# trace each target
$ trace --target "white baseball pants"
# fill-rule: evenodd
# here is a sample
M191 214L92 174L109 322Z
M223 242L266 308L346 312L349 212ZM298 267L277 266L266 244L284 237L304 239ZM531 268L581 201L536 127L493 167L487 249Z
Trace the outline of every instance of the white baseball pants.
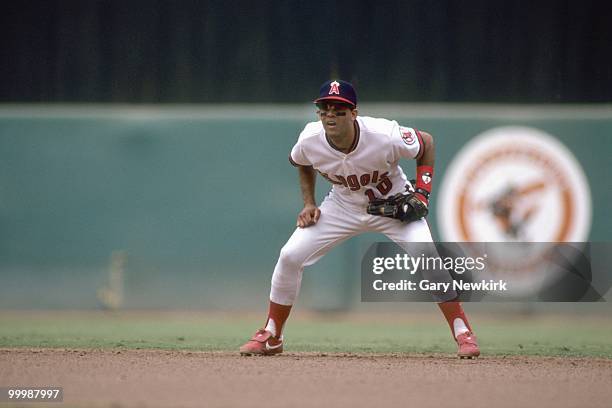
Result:
M430 230L425 220L408 223L403 223L395 219L367 214L363 208L352 208L340 203L331 195L326 197L320 207L321 215L318 221L315 225L305 228L297 228L282 249L272 277L270 298L272 302L284 305L293 305L297 297L301 284L304 267L315 263L334 247L351 237L366 232L379 232L384 234L410 254L410 242L433 242Z

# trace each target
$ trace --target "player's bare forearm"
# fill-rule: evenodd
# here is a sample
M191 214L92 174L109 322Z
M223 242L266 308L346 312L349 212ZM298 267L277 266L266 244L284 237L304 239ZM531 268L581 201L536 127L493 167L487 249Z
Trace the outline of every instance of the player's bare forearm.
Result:
M297 217L296 226L301 228L305 228L315 224L318 220L321 213L319 209L316 207L315 194L316 172L312 166L299 166L298 170L300 186L304 203L304 207Z
M312 166L299 166L298 168L300 187L304 204L305 205L316 205L315 198L315 194L316 172Z
M420 166L429 166L434 167L435 157L435 148L433 138L429 133L421 131L420 133L423 143L423 152L421 156L416 160L417 167Z

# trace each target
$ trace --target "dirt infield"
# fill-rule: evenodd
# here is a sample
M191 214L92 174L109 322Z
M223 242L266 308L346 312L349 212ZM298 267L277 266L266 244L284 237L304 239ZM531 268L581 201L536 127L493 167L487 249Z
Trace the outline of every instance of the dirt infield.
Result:
M601 359L524 357L490 358L484 357L477 360L459 360L449 356L287 354L271 357L241 357L235 354L166 351L114 350L0 349L0 386L63 386L65 406L112 407L232 407L264 405L268 407L320 406L341 407L403 406L428 407L452 406L457 407L609 407L612 399L612 360Z

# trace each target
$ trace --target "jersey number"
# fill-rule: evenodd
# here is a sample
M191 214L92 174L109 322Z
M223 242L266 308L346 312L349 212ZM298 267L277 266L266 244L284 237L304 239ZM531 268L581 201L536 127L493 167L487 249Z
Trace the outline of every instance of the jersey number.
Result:
M383 178L382 178L381 182L376 185L376 189L384 196L390 192L393 186L391 181L389 178L385 177ZM373 201L376 197L373 190L372 189L368 189L366 190L365 190L364 194L368 196L369 201Z

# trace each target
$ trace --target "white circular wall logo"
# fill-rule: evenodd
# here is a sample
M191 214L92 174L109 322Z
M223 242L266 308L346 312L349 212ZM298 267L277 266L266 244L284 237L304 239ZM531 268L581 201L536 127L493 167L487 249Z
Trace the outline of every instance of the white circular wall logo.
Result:
M591 197L587 179L579 163L568 149L554 137L537 129L525 127L500 127L486 131L472 140L459 152L446 171L442 184L438 204L439 224L444 241L501 242L582 242L588 240L591 222Z

